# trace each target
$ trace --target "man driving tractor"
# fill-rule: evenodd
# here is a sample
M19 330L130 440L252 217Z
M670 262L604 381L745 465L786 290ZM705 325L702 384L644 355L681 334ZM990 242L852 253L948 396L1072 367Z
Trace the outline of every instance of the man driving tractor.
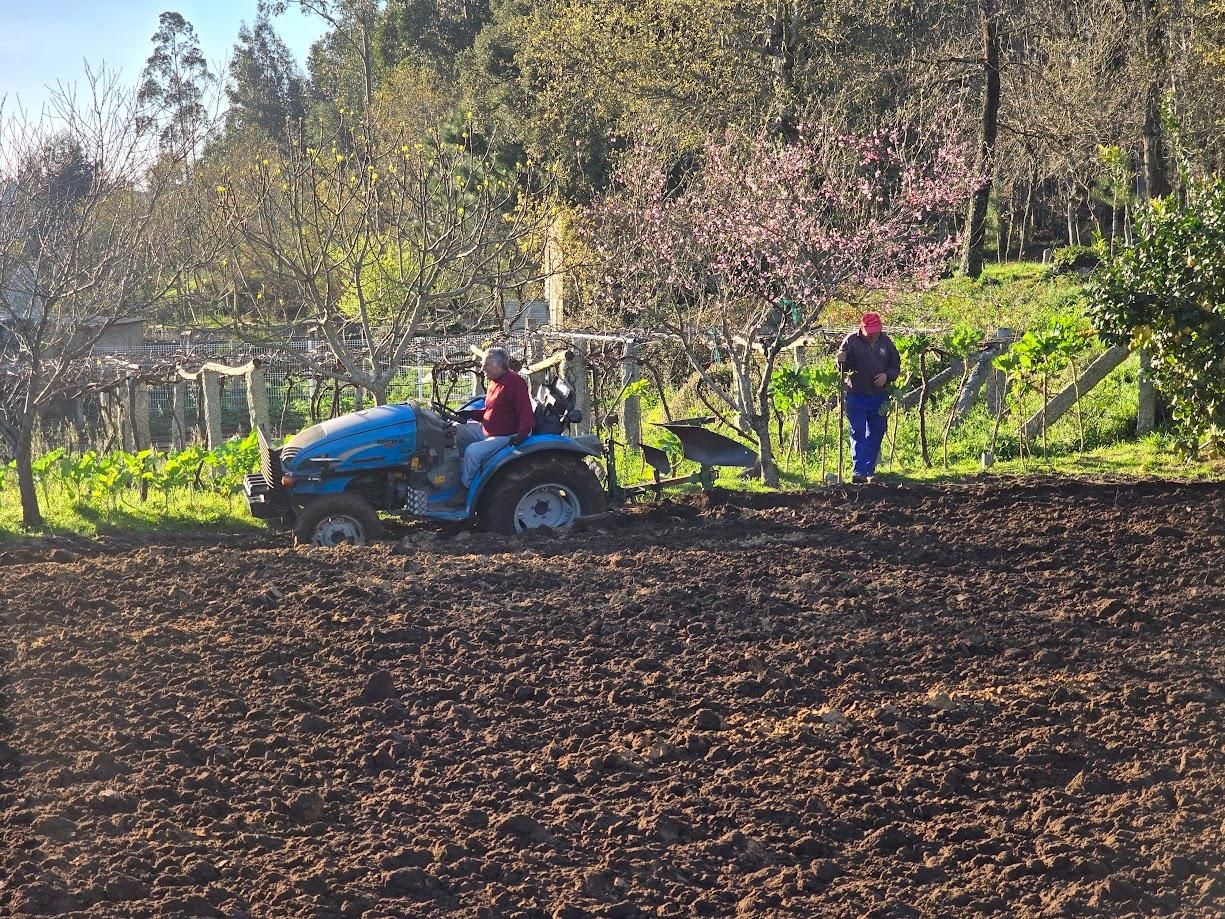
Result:
M462 454L461 489L445 503L449 507L463 507L466 503L469 488L485 461L507 445L517 446L531 434L534 423L534 409L526 379L510 369L510 356L504 348L494 347L486 351L481 368L488 382L485 395L485 405L480 421L469 421L456 428L456 444Z

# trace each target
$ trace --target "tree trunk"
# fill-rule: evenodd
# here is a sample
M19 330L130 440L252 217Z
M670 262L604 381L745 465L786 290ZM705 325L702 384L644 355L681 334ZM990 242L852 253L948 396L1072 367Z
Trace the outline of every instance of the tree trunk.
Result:
M1004 416L1007 403L1007 395L1009 382L1009 378L1005 376L1004 385L999 402L995 410L995 416L990 443L989 451L992 461L994 460L999 430Z
M1043 400L1042 417L1042 430L1043 460L1049 462L1049 437L1048 439L1049 426L1047 422L1047 412L1049 405L1049 375L1045 371L1042 375L1042 396Z
M1025 256L1025 251L1028 240L1028 232L1031 220L1033 198L1034 194L1034 181L1032 177L1027 184L1026 199L1024 210L1024 215L1021 222L1020 233L1018 244L1017 257L1019 260L1023 260Z
M985 85L980 127L979 147L976 156L975 169L981 183L971 199L967 213L967 224L964 231L961 273L975 279L982 273L985 218L993 185L994 155L1000 105L999 35L991 3L986 0L980 0L979 7Z
M1143 38L1146 62L1148 66L1148 81L1145 94L1144 121L1142 136L1142 152L1145 186L1145 196L1150 199L1160 197L1169 193L1170 187L1165 163L1163 129L1161 119L1161 98L1167 70L1161 14L1157 0L1141 0L1139 6L1142 18Z
M758 438L759 454L759 460L762 483L771 488L779 488L780 480L778 469L774 459L772 445L772 433L770 429L770 419L767 411L760 411L753 417L753 429Z
M929 384L926 364L927 350L920 351L919 358L921 385L918 408L921 457L925 467L930 469L932 465L929 452L926 427L926 406Z
M778 488L780 484L779 472L774 458L770 425L770 419L772 407L769 384L777 356L767 350L762 371L761 383L757 388L755 405L752 406L752 424L759 441L761 478L764 484L771 488ZM751 381L748 374L748 363L753 355L751 348L746 348L743 384L747 395L751 396Z
M800 38L800 22L797 9L783 0L775 0L767 49L767 54L771 57L774 74L773 96L774 116L774 129L779 139L785 144L794 144L799 136L796 100L796 53Z
M966 355L964 359L964 365L958 389L958 397L954 398L948 415L946 419L942 436L943 465L946 470L949 466L948 447L951 430L957 417L961 399L961 395L964 391L967 383L975 367L970 361L970 355Z
M21 421L17 431L16 461L19 492L22 508L22 520L24 528L30 530L40 528L43 524L43 517L39 508L38 499L32 468L32 443L36 416L28 397Z

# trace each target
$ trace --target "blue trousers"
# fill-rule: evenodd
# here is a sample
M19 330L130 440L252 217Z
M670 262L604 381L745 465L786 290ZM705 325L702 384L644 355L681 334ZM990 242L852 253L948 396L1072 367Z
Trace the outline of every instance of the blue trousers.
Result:
M887 425L887 416L880 413L887 397L883 395L868 395L847 391L845 404L849 425L853 476L870 476L874 475Z

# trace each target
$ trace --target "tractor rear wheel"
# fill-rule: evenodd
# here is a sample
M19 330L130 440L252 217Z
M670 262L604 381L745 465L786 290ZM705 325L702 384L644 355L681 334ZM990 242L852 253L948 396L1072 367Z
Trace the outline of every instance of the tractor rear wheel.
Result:
M594 473L580 458L553 453L526 457L511 464L481 497L478 512L480 528L486 531L510 535L541 527L568 528L580 517L603 512L607 509L607 497Z
M382 528L374 510L368 502L356 495L342 493L318 498L306 506L294 526L294 534L298 543L327 547L346 545L364 546L381 535Z

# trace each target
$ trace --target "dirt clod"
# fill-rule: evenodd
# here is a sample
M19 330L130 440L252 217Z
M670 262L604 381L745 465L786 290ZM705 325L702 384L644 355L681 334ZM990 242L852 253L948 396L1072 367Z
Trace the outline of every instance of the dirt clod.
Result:
M387 670L379 670L369 675L363 690L362 696L365 701L372 704L376 704L395 697L395 684L392 676Z

